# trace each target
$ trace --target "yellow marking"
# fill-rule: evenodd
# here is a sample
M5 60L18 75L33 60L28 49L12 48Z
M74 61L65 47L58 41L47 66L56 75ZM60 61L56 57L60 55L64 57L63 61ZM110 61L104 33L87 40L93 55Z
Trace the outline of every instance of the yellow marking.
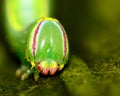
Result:
M38 20L38 23L44 20L49 20L57 22L59 22L57 19L49 17L45 18L42 18Z
M32 67L31 68L31 69L35 67L35 63L33 62L31 62Z
M53 61L49 64L45 61L44 61L41 63L42 67L43 68L47 68L51 67L52 68L56 68L57 67L57 63L54 61Z
M57 64L54 60L51 64L52 68L56 68L57 66Z
M64 66L64 64L61 64L59 70L62 70Z
M47 63L48 62L44 61L41 63L42 67L42 68L46 68L47 67Z

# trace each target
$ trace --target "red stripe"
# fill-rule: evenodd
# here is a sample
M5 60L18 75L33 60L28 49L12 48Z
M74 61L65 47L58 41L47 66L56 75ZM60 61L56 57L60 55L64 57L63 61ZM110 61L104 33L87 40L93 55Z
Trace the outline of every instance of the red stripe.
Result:
M64 54L63 61L65 59L67 51L67 47L66 42L67 44L66 37L67 39L65 31L61 24L59 23L57 23L60 27L63 33L64 41Z
M36 47L36 43L37 35L39 31L39 28L42 23L42 20L38 25L34 33L33 42L32 47L32 51L35 58L36 53L35 55Z

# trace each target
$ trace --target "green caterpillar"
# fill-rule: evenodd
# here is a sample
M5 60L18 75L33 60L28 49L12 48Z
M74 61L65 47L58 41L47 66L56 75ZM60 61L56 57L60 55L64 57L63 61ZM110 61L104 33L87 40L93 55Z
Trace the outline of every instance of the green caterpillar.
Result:
M41 73L45 75L54 75L57 71L62 70L64 66L67 62L69 57L69 46L68 42L67 35L63 27L57 19L51 18L49 17L52 12L51 4L55 1L52 0L5 0L5 26L8 38L8 42L10 43L12 49L20 59L22 64L20 68L16 70L16 75L22 79L20 80L24 80L29 77L30 74L34 74L34 79L38 81L39 74ZM40 18L43 17L45 18Z

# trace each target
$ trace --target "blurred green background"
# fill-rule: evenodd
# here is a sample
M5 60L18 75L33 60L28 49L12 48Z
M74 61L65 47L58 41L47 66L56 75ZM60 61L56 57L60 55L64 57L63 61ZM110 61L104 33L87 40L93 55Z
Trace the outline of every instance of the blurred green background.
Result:
M3 0L1 0L0 7L0 36L0 96L29 96L61 96L61 95L65 96L69 95L74 96L120 96L120 49L120 5L120 1L118 0L75 0L74 1L70 0L56 0L55 5L55 11L53 17L57 18L63 25L67 32L70 45L70 57L69 62L63 71L51 77L47 77L41 76L36 83L31 75L28 79L24 81L20 81L19 78L15 78L15 71L19 65L19 61L11 51L10 53L10 49L5 38L5 33L3 23L4 25L3 5Z

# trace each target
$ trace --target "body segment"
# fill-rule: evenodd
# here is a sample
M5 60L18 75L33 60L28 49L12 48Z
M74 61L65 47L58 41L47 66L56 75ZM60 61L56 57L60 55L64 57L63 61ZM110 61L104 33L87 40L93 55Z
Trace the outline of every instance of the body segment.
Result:
M57 71L62 70L62 69L67 62L68 61L69 53L69 46L67 36L65 31L63 27L57 19L49 18L47 17L51 16L52 11L50 10L52 9L50 5L55 1L53 0L5 0L5 26L6 30L7 38L8 41L11 46L12 52L13 50L20 60L22 64L20 68L16 71L16 76L21 77L21 81L22 80L26 79L29 75L33 73L34 75L35 80L37 80L39 76L39 72L45 75L54 75ZM41 18L41 17L45 17L46 18ZM37 19L40 18L42 19Z
M68 57L68 52L69 50L68 45L68 41L67 36L64 29L63 28L59 21L55 19L49 18L44 18L39 20L38 20L34 26L34 29L29 32L27 45L26 50L26 57L29 63L30 62L35 67L37 67L39 71L41 71L44 75L51 73L49 74L54 74L57 70L61 70L66 63L67 63Z

